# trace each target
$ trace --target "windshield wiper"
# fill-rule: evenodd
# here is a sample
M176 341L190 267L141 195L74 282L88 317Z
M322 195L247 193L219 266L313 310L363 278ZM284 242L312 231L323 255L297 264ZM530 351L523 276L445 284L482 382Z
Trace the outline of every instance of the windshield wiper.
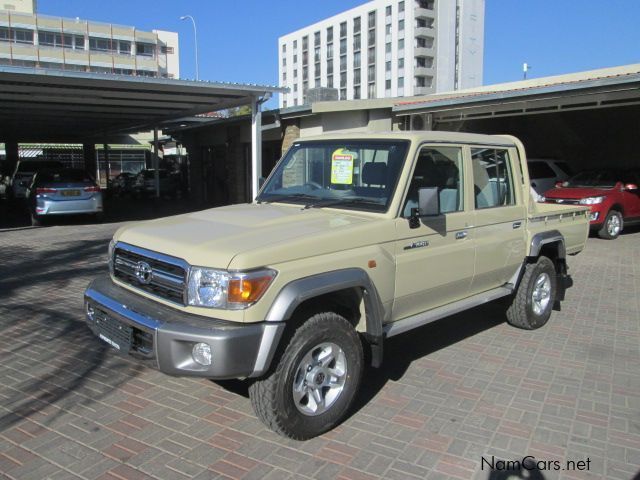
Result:
M304 209L315 208L319 208L335 206L342 205L363 204L367 204L380 206L382 205L380 202L365 198L361 197L353 197L355 198L332 199L327 199L321 200L317 202L305 205Z
M257 204L266 203L272 203L279 202L285 200L292 199L296 200L303 199L309 200L310 199L316 200L320 197L303 193L292 193L294 194L289 194L275 195L271 197L266 198L262 198L256 202Z

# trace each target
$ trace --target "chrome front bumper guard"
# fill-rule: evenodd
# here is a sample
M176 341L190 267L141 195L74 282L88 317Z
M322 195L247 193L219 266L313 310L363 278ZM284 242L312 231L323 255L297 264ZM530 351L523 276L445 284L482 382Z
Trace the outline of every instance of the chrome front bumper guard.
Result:
M129 355L169 375L182 376L195 376L216 379L255 377L262 375L269 367L284 328L284 322L265 322L242 324L186 313L164 305L136 294L113 283L109 276L105 275L94 280L84 293L85 315L88 325L94 333L121 353ZM122 330L131 327L131 341L124 343L111 339L101 329L96 320L98 315L102 321L108 321ZM196 362L192 355L193 346L198 343L205 343L211 346L211 365L205 366Z

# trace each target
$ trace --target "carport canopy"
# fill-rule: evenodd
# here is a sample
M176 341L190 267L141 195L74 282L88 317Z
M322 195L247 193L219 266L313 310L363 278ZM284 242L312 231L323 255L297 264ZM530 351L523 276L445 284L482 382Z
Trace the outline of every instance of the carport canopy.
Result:
M282 88L260 85L171 79L4 66L0 66L0 142L59 143L109 143L109 139L122 134L156 130L172 125L190 123L196 115L246 105L252 105L252 157L254 196L257 190L261 162L260 105L274 93L287 91Z

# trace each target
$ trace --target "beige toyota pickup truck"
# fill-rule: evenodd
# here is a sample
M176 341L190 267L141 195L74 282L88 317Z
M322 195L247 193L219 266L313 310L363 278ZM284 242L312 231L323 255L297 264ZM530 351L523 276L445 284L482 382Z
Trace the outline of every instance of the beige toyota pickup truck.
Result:
M108 250L110 275L95 279L85 291L86 320L93 332L111 347L169 375L247 379L254 411L271 429L290 438L307 439L330 429L343 419L357 394L366 358L375 367L381 365L385 339L501 297L507 298L506 321L522 329L542 328L563 297L569 282L566 259L584 248L588 232L587 208L536 203L531 200L524 148L515 137L438 132L407 132L403 133L332 135L302 139L293 144L267 179L254 203L229 206L125 226L116 232Z

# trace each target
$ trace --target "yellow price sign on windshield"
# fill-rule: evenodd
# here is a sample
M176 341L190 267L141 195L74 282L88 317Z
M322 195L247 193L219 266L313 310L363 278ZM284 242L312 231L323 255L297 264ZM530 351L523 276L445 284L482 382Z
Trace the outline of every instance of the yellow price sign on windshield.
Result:
M353 175L355 154L344 149L338 149L332 153L331 174L331 184L353 184Z

